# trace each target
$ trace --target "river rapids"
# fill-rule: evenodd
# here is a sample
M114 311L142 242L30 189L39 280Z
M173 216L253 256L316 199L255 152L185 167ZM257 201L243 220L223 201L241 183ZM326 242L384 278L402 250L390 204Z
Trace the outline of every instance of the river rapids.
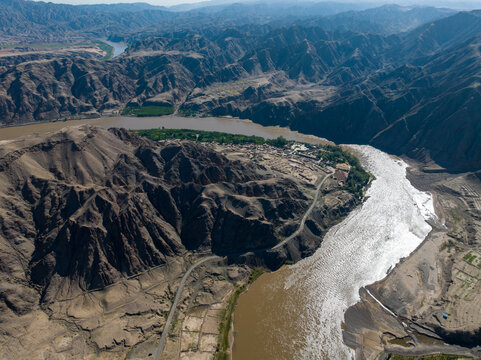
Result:
M425 220L435 217L432 195L416 190L406 178L406 163L369 146L351 146L361 157L362 165L376 177L367 192L367 199L362 206L354 211L341 223L332 228L326 236L321 246L314 255L301 261L292 267L284 286L286 290L294 290L302 307L299 311L298 328L302 329L296 344L298 359L333 359L345 360L353 357L353 352L343 344L341 326L345 310L359 300L359 289L384 277L389 269L395 265L401 258L409 255L423 241L432 228Z

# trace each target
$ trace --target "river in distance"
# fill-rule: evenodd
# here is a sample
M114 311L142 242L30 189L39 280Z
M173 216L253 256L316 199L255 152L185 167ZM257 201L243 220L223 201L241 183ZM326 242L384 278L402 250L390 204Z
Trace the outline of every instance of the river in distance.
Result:
M127 48L128 47L126 43L120 42L114 42L106 40L101 40L105 43L113 47L113 52L112 56L113 58L118 56L122 54Z
M315 359L346 360L353 356L352 351L343 344L341 324L345 310L359 300L358 292L360 288L383 278L388 270L403 257L408 256L423 240L432 228L425 221L434 216L432 196L414 188L406 178L406 163L387 154L368 146L351 146L361 157L363 165L376 177L367 192L367 200L341 223L333 227L326 235L321 246L314 255L296 264L262 276L241 296L234 314L234 328L235 338L233 349L233 360L270 359ZM231 118L186 118L173 115L169 116L148 118L124 117L108 117L0 128L0 140L8 140L19 136L45 134L71 125L90 124L106 128L119 127L130 129L169 128L216 131L273 138L283 135L286 139L314 143L326 143L326 140L313 136L301 134L282 127L265 127L246 120Z
M341 326L345 310L359 300L359 289L384 277L389 269L403 257L408 256L425 239L432 227L425 221L435 217L432 196L414 188L406 177L406 163L369 146L351 146L361 157L364 167L376 177L367 192L367 199L362 206L353 211L344 221L330 229L319 248L314 255L279 271L261 276L240 298L234 314L234 325L235 339L233 349L233 360L261 359L265 360L298 359L317 359L344 360L354 358L353 351L343 344Z
M254 135L270 139L282 136L289 140L299 141L316 144L321 143L329 143L327 140L311 135L302 134L284 127L274 126L263 126L248 120L226 117L221 118L213 117L184 117L173 115L158 117L136 117L128 116L104 117L89 119L74 120L32 124L21 126L17 126L0 128L0 140L5 140L27 135L45 134L59 130L67 126L74 126L84 124L89 124L105 128L116 127L130 129L145 129L158 128L187 129L224 132L229 133L247 135Z

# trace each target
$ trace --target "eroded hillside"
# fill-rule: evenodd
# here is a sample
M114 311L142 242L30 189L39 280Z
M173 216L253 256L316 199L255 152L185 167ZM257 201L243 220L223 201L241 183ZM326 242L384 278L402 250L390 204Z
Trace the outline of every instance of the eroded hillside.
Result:
M240 27L210 27L195 31L160 33L135 40L123 55L107 61L78 57L36 59L16 59L0 68L0 119L5 124L10 124L75 117L135 113L136 108L146 106L166 107L182 114L205 114L238 116L266 125L279 125L331 139L336 142L370 144L391 153L402 154L427 162L432 160L448 170L463 171L480 168L478 110L480 69L479 34L481 19L479 11L464 12L424 25L405 33L387 36L349 31L327 31L320 26L293 25L282 27L252 24Z
M289 258L295 259L314 251L326 229L349 211L356 203L353 196L339 188L334 181L324 195L330 201L314 215L316 219L287 247L253 258L242 259L240 255L250 250L270 248L292 233L312 201L313 185L267 167L239 157L226 157L211 147L188 141L174 140L155 142L121 129L105 130L86 125L65 129L49 135L0 142L1 213L0 254L2 353L3 358L22 358L28 349L34 348L33 359L55 353L60 359L72 355L94 358L96 352L108 358L122 357L135 345L143 344L147 353L157 342L180 278L187 267L205 254L228 254L238 261L277 267ZM202 268L212 287L190 278L184 302L194 308L224 301L236 282L244 282L250 271L246 265L213 264Z

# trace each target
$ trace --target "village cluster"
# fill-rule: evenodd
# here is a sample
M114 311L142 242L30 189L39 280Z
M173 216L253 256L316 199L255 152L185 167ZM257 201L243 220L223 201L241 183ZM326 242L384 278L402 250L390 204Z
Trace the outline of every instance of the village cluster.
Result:
M280 148L265 144L260 145L254 144L214 144L210 144L225 155L246 160L250 160L284 174L292 176L299 180L315 185L318 179L328 173L335 172L334 177L339 183L339 185L343 185L348 178L350 170L350 165L346 163L340 163L333 165L328 164L319 157L319 152L325 151L322 146L294 143L288 147Z

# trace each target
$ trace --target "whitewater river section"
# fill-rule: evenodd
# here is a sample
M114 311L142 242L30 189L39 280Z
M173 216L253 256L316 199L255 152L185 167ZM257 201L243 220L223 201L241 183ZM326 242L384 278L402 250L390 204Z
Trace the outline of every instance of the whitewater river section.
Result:
M105 43L113 47L113 51L112 58L116 57L122 54L127 48L128 47L126 43L120 42L114 42L106 40L101 40Z
M346 360L354 357L353 352L343 344L341 324L346 309L358 301L360 288L383 278L389 269L403 257L408 256L424 239L432 228L425 220L435 217L432 197L414 188L406 178L406 163L387 154L368 146L351 146L361 157L363 165L376 177L368 191L365 203L327 233L321 246L314 255L292 266L283 268L279 271L261 276L240 299L234 315L235 339L233 349L233 360L262 359L315 359Z
M406 163L387 154L368 146L351 146L361 157L363 165L376 177L367 193L368 199L342 222L331 229L316 253L293 266L285 267L276 272L261 276L240 299L234 315L234 325L235 339L233 349L233 360L270 359L316 359L345 360L351 358L353 354L342 342L341 324L345 310L359 300L359 288L383 278L390 267L396 264L401 257L408 256L423 240L431 228L425 221L434 215L432 196L415 189L406 178ZM251 121L232 118L186 118L172 115L161 117L143 118L119 116L27 125L0 129L0 140L12 139L19 136L43 134L58 130L66 126L89 124L106 128L121 127L129 129L170 128L219 131L237 134L254 135L270 138L282 136L288 139L313 143L323 143L327 141L314 136L301 134L282 127L264 127Z

